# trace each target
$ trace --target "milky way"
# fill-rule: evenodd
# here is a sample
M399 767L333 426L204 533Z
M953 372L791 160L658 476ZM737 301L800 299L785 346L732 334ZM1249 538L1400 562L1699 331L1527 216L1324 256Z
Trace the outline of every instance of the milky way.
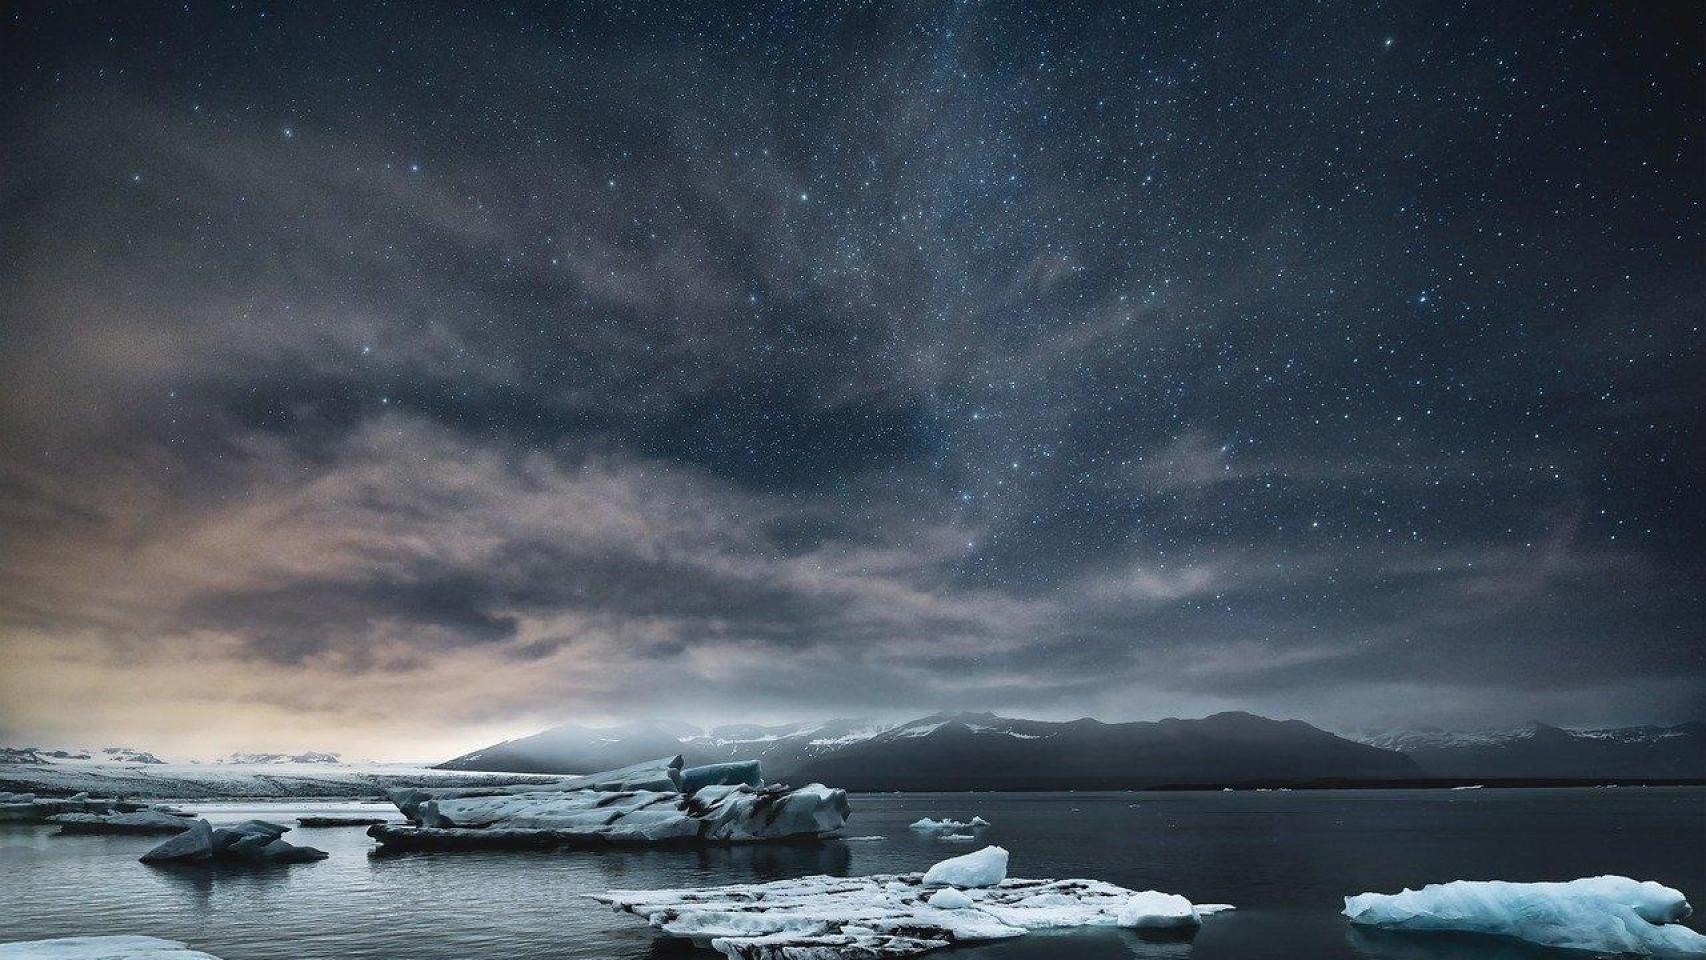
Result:
M968 708L1120 720L1238 707L1332 725L1652 722L1694 717L1706 699L1701 529L1703 54L1696 8L1554 4L808 5L23 5L0 23L0 657L0 734L48 739L120 736L190 749L271 744L433 754L555 720L655 716L756 720Z

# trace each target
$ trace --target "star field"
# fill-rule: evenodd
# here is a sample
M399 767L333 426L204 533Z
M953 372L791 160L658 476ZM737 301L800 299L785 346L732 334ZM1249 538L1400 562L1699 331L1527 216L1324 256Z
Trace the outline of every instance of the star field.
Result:
M288 722L332 733L361 725L381 750L549 720L659 714L747 720L967 707L1054 716L1151 717L1237 707L1335 725L1648 722L1696 717L1706 689L1700 499L1703 57L1697 10L1683 5L1463 4L524 4L13 6L0 26L0 380L0 654L8 664L1 732L148 729L197 743L211 710L233 715L232 737ZM220 690L184 703L187 662Z

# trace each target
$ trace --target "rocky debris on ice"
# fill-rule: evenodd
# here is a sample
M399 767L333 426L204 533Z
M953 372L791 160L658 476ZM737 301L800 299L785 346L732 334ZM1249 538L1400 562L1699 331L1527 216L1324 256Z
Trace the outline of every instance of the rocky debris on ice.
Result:
M1033 930L1083 926L1176 927L1193 924L1203 914L1231 908L1223 905L1192 905L1183 898L1152 892L1138 892L1096 880L1034 880L997 878L992 885L968 887L929 882L930 873L843 878L823 876L726 887L611 891L591 898L646 919L664 934L717 950L730 960L836 960L841 957L874 960L910 957L955 944L1017 937ZM972 879L987 879L997 859L1004 874L1007 853L985 851L975 854L984 869Z
M189 829L194 823L193 818L156 809L148 809L125 813L71 813L57 814L48 818L48 822L60 825L60 834L91 834L104 833L127 834L177 834Z
M312 847L293 845L281 837L290 827L261 820L248 820L216 827L204 819L195 819L187 830L168 839L143 855L140 860L145 863L205 863L209 862L290 863L324 860L329 854Z
M1457 931L1510 937L1557 948L1641 956L1706 956L1706 937L1678 923L1693 911L1681 892L1652 881L1636 881L1622 876L1603 876L1563 882L1452 881L1394 894L1365 893L1345 899L1344 915L1354 924L1407 932Z
M68 813L110 814L132 812L145 809L147 805L136 802L91 797L87 792L80 792L68 797L40 797L32 793L16 793L0 792L0 821L23 821L34 822L45 821L55 816Z
M931 835L943 840L965 840L973 837L991 825L988 821L979 816L973 816L970 820L940 819L922 818L909 825L909 829L922 834Z
M391 822L385 817L337 816L306 815L297 818L297 822L300 826L317 828L332 827L366 827Z
M0 943L0 960L219 960L210 954L189 949L185 943L144 936L90 936Z

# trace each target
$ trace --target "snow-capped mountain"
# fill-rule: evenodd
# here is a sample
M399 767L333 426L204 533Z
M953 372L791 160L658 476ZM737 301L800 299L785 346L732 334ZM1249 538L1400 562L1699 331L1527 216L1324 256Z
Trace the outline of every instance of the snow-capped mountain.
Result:
M645 724L602 730L567 725L471 753L441 765L446 769L570 773L607 768L679 752L694 764L760 758L771 778L801 782L816 780L860 790L1055 789L1112 789L1172 783L1211 783L1323 779L1404 779L1422 775L1414 763L1399 753L1349 741L1298 721L1277 721L1232 712L1196 720L1108 724L1090 719L1056 722L1010 718L984 713L942 713L894 726L852 719L769 727L744 725L689 732Z
M1706 724L1690 723L1673 726L1651 726L1574 730L1538 723L1514 729L1459 732L1432 728L1357 731L1352 737L1365 744L1396 750L1412 758L1430 775L1451 778L1629 778L1678 779L1706 777Z
M807 760L881 733L891 726L862 719L839 719L822 722L767 726L751 724L727 725L704 730L689 725L644 723L608 728L591 728L568 724L478 750L438 765L441 769L543 773L570 773L609 769L646 759L677 753L688 755L695 764L741 759L762 759L769 771L791 770Z
M341 764L340 754L329 752L307 751L299 754L237 752L216 760L213 762L225 764Z

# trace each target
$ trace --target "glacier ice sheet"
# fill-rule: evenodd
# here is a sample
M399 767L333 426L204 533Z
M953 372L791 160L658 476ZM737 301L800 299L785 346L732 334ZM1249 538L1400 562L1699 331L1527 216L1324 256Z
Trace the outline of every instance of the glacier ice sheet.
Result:
M1678 923L1692 912L1681 892L1652 881L1639 881L1619 876L1603 876L1563 882L1452 881L1394 894L1366 893L1346 898L1344 913L1353 924L1407 932L1457 931L1509 937L1558 948L1642 956L1706 956L1706 937Z

